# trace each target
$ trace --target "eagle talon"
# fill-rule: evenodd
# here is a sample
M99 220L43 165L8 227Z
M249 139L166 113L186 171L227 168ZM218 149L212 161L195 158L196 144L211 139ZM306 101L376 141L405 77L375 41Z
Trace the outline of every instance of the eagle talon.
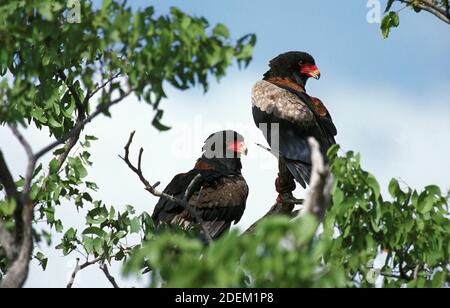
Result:
M303 199L298 199L294 197L292 193L282 193L284 194L279 194L276 200L277 203L282 204L288 203L291 204L301 204L303 203Z

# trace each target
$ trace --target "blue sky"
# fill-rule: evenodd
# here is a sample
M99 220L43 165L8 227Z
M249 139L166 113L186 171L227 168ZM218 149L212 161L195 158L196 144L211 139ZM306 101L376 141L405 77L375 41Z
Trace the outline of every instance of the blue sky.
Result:
M397 177L410 186L420 188L433 182L449 190L450 147L450 26L427 13L416 14L408 10L400 11L401 24L387 40L382 39L378 24L368 24L366 17L368 10L365 0L285 0L279 1L257 0L174 0L142 1L130 0L135 8L154 4L157 14L165 14L171 6L176 6L188 13L205 17L213 24L220 22L229 26L233 39L248 33L257 33L258 39L253 61L248 69L240 71L235 67L229 69L226 77L218 83L213 81L210 91L205 95L200 88L182 92L171 89L161 106L166 110L163 122L174 127L168 133L158 133L150 124L153 114L151 108L131 97L112 110L112 119L100 118L90 125L85 132L100 137L93 148L94 165L89 176L100 185L100 189L96 197L118 208L130 203L140 211L151 212L157 200L144 191L140 183L117 157L131 130L138 130L135 139L136 147L145 146L144 170L151 181L160 180L165 186L175 174L189 170L199 155L202 142L214 130L231 128L243 133L250 147L250 155L243 160L243 172L251 189L247 209L238 227L244 229L268 211L276 196L273 185L277 170L276 160L255 146L254 142L264 143L263 137L254 125L250 109L250 89L267 69L268 61L280 53L291 50L309 51L314 57L322 73L322 79L308 82L308 91L311 95L321 98L331 112L339 132L337 139L344 149L361 152L363 165L381 181L384 193L391 177ZM51 248L42 247L50 259L48 270L43 274L34 261L27 286L64 286L74 266L74 256L65 259ZM26 158L20 146L7 129L0 127L0 140L11 145L3 150L15 176L23 173ZM80 273L78 286L109 286L96 267ZM77 213L72 204L67 204L57 212L57 216L65 221L68 226L82 226L84 213ZM31 129L25 133L36 150L49 142L47 133ZM121 285L138 286L141 282L119 279ZM115 265L111 271L120 278L120 266ZM299 188L295 193L300 198L305 192Z
M171 6L176 6L189 13L206 17L213 23L222 22L229 26L234 38L249 32L258 34L258 42L255 52L255 57L250 69L262 73L267 67L267 60L280 53L289 50L304 50L313 54L323 73L324 83L339 79L351 80L357 87L359 83L378 85L387 85L420 92L434 87L440 84L448 85L450 81L450 35L448 26L428 13L417 14L409 10L400 11L401 27L394 30L388 40L382 39L378 24L368 24L366 17L368 12L367 1L355 0L340 1L334 0L295 1L241 0L212 1L208 0L174 1L161 0L157 1L132 1L135 6L154 4L158 13L166 13Z

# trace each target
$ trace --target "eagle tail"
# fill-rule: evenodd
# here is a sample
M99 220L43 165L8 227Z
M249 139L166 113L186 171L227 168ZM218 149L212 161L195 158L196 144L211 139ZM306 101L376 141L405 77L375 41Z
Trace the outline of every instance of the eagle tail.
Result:
M212 239L216 239L222 235L225 232L229 230L231 226L231 222L221 221L216 221L204 221L203 223L205 228L208 232ZM207 243L208 241L206 236L203 231L202 229L199 235L199 239L203 242Z
M307 183L309 185L311 174L311 166L310 164L306 164L302 162L296 161L287 161L286 164L287 167L297 182L304 188L306 188Z

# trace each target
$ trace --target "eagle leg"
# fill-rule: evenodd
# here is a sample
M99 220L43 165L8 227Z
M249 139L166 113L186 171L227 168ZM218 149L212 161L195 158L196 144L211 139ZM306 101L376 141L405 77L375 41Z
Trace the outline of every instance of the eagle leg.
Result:
M291 173L287 167L283 159L280 156L279 163L279 171L278 176L275 182L275 187L278 194L277 203L283 203L283 201L298 201L294 197L292 193L296 188L295 180Z

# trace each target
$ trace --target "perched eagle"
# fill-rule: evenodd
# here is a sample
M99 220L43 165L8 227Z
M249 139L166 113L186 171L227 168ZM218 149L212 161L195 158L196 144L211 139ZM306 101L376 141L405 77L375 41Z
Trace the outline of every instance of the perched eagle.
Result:
M292 192L296 187L294 179L304 187L309 184L311 172L311 154L307 139L311 136L316 138L320 144L324 155L335 142L334 136L337 134L337 130L327 109L320 100L307 94L305 88L307 81L310 77L320 79L320 73L312 56L303 52L287 52L276 57L269 62L270 70L264 74L264 78L255 84L252 91L252 107L255 124L262 130L272 150L279 158L279 173L276 183L276 188L279 195L279 200L293 199Z
M193 169L186 173L176 175L165 189L165 193L182 199L190 184L197 175L201 175L188 197L189 204L193 207L198 214L212 239L216 239L231 227L233 222L237 223L243 215L249 190L246 182L241 173L242 166L240 157L247 154L247 148L241 135L233 131L221 131L209 136L204 145L202 157L198 159ZM156 226L162 224L177 225L186 230L193 228L199 223L190 215L188 210L177 204L164 198L159 199L152 216ZM207 236L200 231L199 238L205 240Z

